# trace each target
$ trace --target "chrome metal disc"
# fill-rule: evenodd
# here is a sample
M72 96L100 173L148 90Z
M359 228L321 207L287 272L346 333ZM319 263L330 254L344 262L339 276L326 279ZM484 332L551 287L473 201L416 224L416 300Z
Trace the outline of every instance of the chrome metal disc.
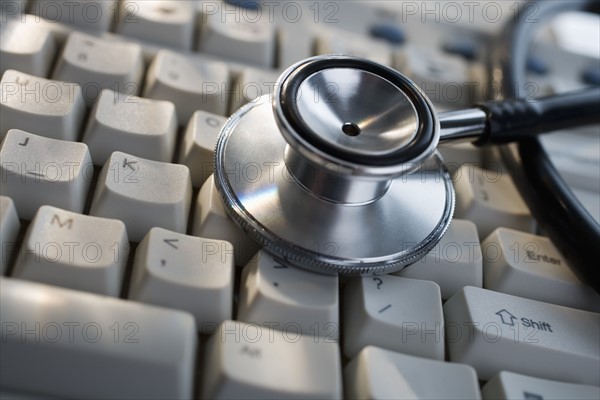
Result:
M245 106L233 115L224 126L217 144L215 156L215 183L227 210L236 223L250 236L276 257L288 264L319 272L352 275L393 272L417 260L435 246L449 225L454 210L454 192L450 177L436 153L411 174L406 174L390 180L381 197L364 204L342 204L322 199L298 183L286 165L286 153L291 149L279 130L268 95ZM315 183L332 189L344 183L325 175L315 177Z

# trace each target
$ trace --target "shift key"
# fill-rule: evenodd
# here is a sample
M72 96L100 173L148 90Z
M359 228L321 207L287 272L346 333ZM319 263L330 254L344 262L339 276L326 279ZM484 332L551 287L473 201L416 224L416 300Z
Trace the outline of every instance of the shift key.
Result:
M522 298L474 287L465 287L444 304L444 315L446 323L445 337L449 353L450 361L468 364L476 369L479 379L488 380L503 370L549 379L600 386L600 314L565 307Z

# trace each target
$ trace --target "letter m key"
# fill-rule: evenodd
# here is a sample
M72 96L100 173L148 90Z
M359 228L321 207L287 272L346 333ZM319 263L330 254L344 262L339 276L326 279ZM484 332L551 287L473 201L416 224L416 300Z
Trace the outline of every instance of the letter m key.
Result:
M62 222L59 216L60 215L55 214L52 219L51 221L51 225L58 224L60 228L67 227L67 229L71 229L72 228L73 220L72 218L69 219L64 222Z

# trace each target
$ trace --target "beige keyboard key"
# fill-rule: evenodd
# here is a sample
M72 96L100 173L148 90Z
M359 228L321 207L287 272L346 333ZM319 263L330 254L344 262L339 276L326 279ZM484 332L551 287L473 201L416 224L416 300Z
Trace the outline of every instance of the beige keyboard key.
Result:
M221 115L226 115L228 106L228 99L229 71L227 65L221 62L211 61L201 57L189 57L165 50L160 50L150 65L146 78L144 97L169 101L175 104L179 122L183 126L187 123L195 111L202 110Z
M90 215L121 220L125 223L130 241L140 242L151 228L160 227L182 233L186 231L192 192L189 170L185 166L154 161L145 159L120 152L114 152L103 167L99 177L90 211Z
M484 239L495 229L500 226L523 231L530 231L533 227L533 221L528 208L522 199L509 175L501 170L486 170L470 165L464 165L453 174L453 180L456 193L456 201L455 218L470 220L476 224L480 239Z
M194 31L195 15L192 1L168 1L162 0L144 1L125 1L121 2L120 19L116 28L117 33L152 42L165 47L178 48L185 50L191 50Z
M115 41L111 41L78 32L72 32L68 38L53 74L54 79L78 83L81 87L86 101L88 105L96 101L100 95L102 89L109 89L131 95L137 95L141 88L144 65L141 48L138 44Z
M313 337L320 336L325 340L338 341L340 333L339 320L338 276L319 274L297 268L287 266L274 259L269 253L261 250L243 270L237 319L241 321L260 325L267 324L271 327L284 331L297 332L307 337Z
M56 0L52 1L40 0L35 0L31 2L29 12L45 19L72 25L89 30L98 31L108 31L114 18L114 12L117 8L117 1L113 0L84 0L74 1Z
M218 136L222 127L227 119L221 116L204 111L196 111L190 120L185 131L178 159L179 163L187 166L191 172L192 183L195 188L200 188L211 174L214 172L214 152L216 145Z
M596 386L574 384L537 378L506 371L502 371L482 387L483 398L487 400L503 400L521 398L533 400L561 400L565 399L596 400L600 397L600 387Z
M344 369L345 396L350 399L469 399L476 400L481 398L477 376L474 369L467 365L421 358L391 351L376 347L368 346L361 351Z
M11 198L4 196L0 196L0 268L0 275L3 275L7 269L11 260L12 256L17 250L17 238L20 228L20 223L14 203Z
M2 328L0 386L35 393L39 399L39 393L60 398L90 398L116 399L133 398L156 399L188 399L193 397L197 343L197 333L193 317L187 313L104 296L9 278L0 278L0 320Z
M278 74L268 71L251 68L244 68L236 81L234 85L234 92L231 99L230 114L232 114L238 109L244 105L258 98L263 95L270 94L274 92L278 78Z
M3 138L10 129L19 129L42 136L61 140L76 141L79 137L85 115L85 102L80 88L77 84L44 79L13 70L8 70L4 74L0 83L0 138Z
M204 373L202 398L221 399L337 399L342 398L341 365L338 343L317 342L313 338L274 330L254 325L250 325L235 321L226 321L220 325L207 344L205 364L202 369Z
M218 56L227 59L266 68L272 68L275 62L276 44L275 24L271 22L267 12L238 8L225 2L212 2L211 6L202 7L200 13L200 29L198 43L198 51Z
M2 194L13 199L20 218L31 220L41 205L50 205L79 213L83 211L93 173L93 167L87 146L82 143L72 142L46 138L14 129L9 131L4 139L0 151L2 183Z
M441 104L452 109L468 106L480 100L484 94L485 70L482 65L469 63L459 56L446 54L438 50L415 45L408 45L395 55L394 67L403 73L407 74L429 97L434 104Z
M207 333L221 322L232 318L234 277L233 246L228 242L189 236L160 228L152 228L138 247L129 296L131 300L187 311L194 315L198 329L202 332Z
M465 286L474 286L481 287L483 279L482 254L476 227L472 222L464 220L454 219L440 241L425 257L411 265L393 274L400 277L435 281L440 287L442 299L448 299Z
M345 287L342 311L343 330L344 334L343 349L345 355L350 358L354 357L365 347L371 345L412 355L440 360L444 359L443 319L441 298L439 286L433 282L396 277L391 275L382 275L373 277L355 278Z
M600 311L600 296L591 288L583 284L574 274L566 261L548 238L504 228L498 228L481 243L484 251L483 265L484 269L484 287L488 289L544 302L597 312Z
M465 287L444 304L444 315L446 322L445 339L448 344L449 361L469 364L475 368L480 380L489 380L501 371L506 370L547 379L599 386L600 382L600 318L599 314L536 301L479 288Z
M318 36L315 43L315 49L316 55L325 54L341 54L354 56L371 60L384 65L390 65L392 61L390 48L386 44L372 40L362 35L348 31L343 31L331 29L321 31Z
M47 77L50 72L57 48L54 38L48 30L40 26L33 26L22 23L18 20L13 20L8 22L0 27L0 75L9 69L17 70L40 77Z
M170 102L147 99L131 96L105 89L102 93L91 114L83 140L89 147L93 162L97 165L103 165L110 156L113 151L122 151L132 155L163 162L171 162L173 155L178 124L174 105Z
M234 245L235 264L238 266L245 266L258 251L261 247L242 231L228 215L225 209L215 186L212 174L204 184L199 193L195 207L194 218L192 226L192 234L196 236L224 240Z
M66 211L55 207L41 206L31 223L23 242L19 256L12 275L18 278L116 297L120 294L125 267L129 252L129 245L125 225L121 221L94 217Z

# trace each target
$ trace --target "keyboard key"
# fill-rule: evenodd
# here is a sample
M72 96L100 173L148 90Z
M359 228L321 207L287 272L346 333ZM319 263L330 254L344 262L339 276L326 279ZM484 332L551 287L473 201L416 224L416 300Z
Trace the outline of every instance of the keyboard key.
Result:
M0 86L0 137L4 137L9 129L19 129L39 135L60 140L77 141L85 115L85 102L80 88L77 84L44 79L12 70L4 72Z
M16 249L17 245L16 241L20 228L20 224L14 203L11 198L4 196L0 196L0 268L0 275L3 275L7 269L11 260L12 256Z
M228 242L189 236L159 228L152 228L137 248L129 298L146 303L187 311L194 315L197 327L206 333L205 329L212 329L221 322L232 318L234 273L233 246Z
M114 152L102 168L90 210L90 215L121 220L125 223L130 241L140 242L149 230L153 227L161 227L182 233L186 231L192 191L189 170L184 166L153 161L119 152Z
M472 220L477 226L480 239L486 238L496 227L501 226L522 231L532 231L533 221L526 205L522 199L509 175L501 170L486 170L470 165L464 165L453 174L453 180L456 193L456 201L455 218Z
M502 371L485 385L482 389L483 399L511 399L522 398L534 400L563 399L597 400L600 396L600 388L596 386L583 385L553 381L518 374L506 371Z
M78 32L72 32L68 38L63 51L58 61L53 75L54 79L78 83L82 89L85 100L89 105L97 100L101 93L102 89L110 89L132 95L138 95L141 86L144 66L141 47L137 44L117 41L110 41Z
M412 45L406 47L396 55L394 64L395 68L406 74L427 94L434 104L442 104L452 108L457 108L467 106L476 102L482 97L482 86L485 81L485 75L483 67L478 64L469 64L460 56L447 54L427 48Z
M589 67L582 72L581 77L581 78L583 82L589 85L600 85L600 65L596 64Z
M232 114L242 106L260 97L260 96L273 93L278 79L278 74L272 72L250 68L244 68L234 85L234 93L231 99L230 114Z
M4 74L6 70L11 69L18 70L23 72L41 77L45 77L49 75L57 48L54 38L49 31L39 26L29 26L17 20L8 22L1 27L0 46L0 74Z
M157 54L148 71L146 78L144 97L170 101L175 104L179 123L185 125L196 110L202 110L221 115L226 115L228 104L227 86L229 82L229 74L227 65L220 62L210 61L200 57L194 58L184 56L165 50L161 50Z
M39 207L43 205L51 205L79 213L83 212L84 206L93 172L93 167L87 146L82 143L72 142L46 138L15 129L9 131L5 137L0 150L2 185L2 195L13 198L19 217L28 220L32 219Z
M129 244L124 224L120 221L88 216L71 212L48 206L41 206L30 224L12 275L19 278L85 291L117 297L120 293L124 271L129 252Z
M442 299L448 299L465 286L472 286L481 287L483 279L482 262L482 255L476 226L471 222L464 220L454 219L440 241L425 257L411 265L393 274L400 277L416 279L429 280L437 283L440 287Z
M77 26L88 30L99 31L108 31L114 18L113 12L116 8L116 1L112 0L93 0L65 1L61 0L55 1L35 0L31 3L29 12L48 20Z
M597 312L600 311L600 296L591 288L583 284L573 273L564 259L548 238L504 228L498 228L481 243L484 250L484 285L487 289L550 303Z
M147 99L131 96L105 89L102 93L91 114L83 141L89 146L92 159L95 165L103 165L110 156L113 151L123 151L129 154L157 161L168 162L172 160L178 124L174 105L170 102Z
M227 321L220 325L216 332L209 340L206 350L206 362L204 366L204 385L201 398L222 399L253 398L258 399L292 399L296 398L317 399L337 399L342 397L341 378L341 364L338 344L316 341L312 338L307 338L292 332L288 333L233 321Z
M195 324L191 315L175 310L154 307L138 303L9 278L0 278L0 316L2 329L0 386L65 398L115 398L175 399L192 398L197 337Z
M234 6L252 10L259 10L261 9L260 4L258 1L250 0L224 0L228 3L234 5Z
M540 140L562 178L572 187L600 193L600 126L596 125L588 127L557 132L540 136Z
M204 184L199 192L195 208L192 232L194 236L224 240L234 245L235 264L238 266L245 266L261 247L244 233L229 217L225 209L215 186L212 174Z
M501 371L506 370L553 380L594 385L600 385L600 344L598 340L600 333L600 314L545 303L473 287L465 287L444 304L444 314L446 321L446 341L448 345L450 361L469 364L475 368L480 380L488 380Z
M221 116L203 111L196 111L190 120L184 135L178 160L179 163L185 165L189 168L191 175L192 183L195 188L200 188L206 180L214 171L214 151L221 128L227 119Z
M475 166L482 166L484 158L484 150L481 149L469 143L443 143L437 149L442 156L445 164L450 172L453 173L464 164L471 164Z
M391 275L378 276L353 279L344 289L343 316L342 315L344 337L343 350L347 357L352 358L358 354L362 348L370 345L421 357L431 358L440 360L444 359L443 321L440 290L438 285L433 282L395 277Z
M226 3L213 3L214 7L202 7L200 18L200 29L197 49L201 52L211 54L231 60L266 68L272 68L275 62L276 44L275 24L271 23L268 14L257 10L246 9L242 10Z
M526 67L527 71L537 75L545 75L548 73L549 69L548 63L542 58L538 56L532 55L527 58Z
M477 376L474 369L467 365L445 362L410 356L376 347L367 346L345 367L344 372L345 396L352 399L392 399L396 398L433 399L471 399L475 400L481 398Z
M377 39L381 39L386 41L391 44L395 45L399 45L404 43L405 39L405 33L403 29L397 24L393 23L379 23L371 27L369 32L372 37Z
M449 54L461 56L463 58L468 61L474 61L477 57L477 51L478 51L476 43L468 39L457 40L449 41L443 44L442 50Z
M368 59L386 65L390 65L392 61L390 49L387 44L367 38L362 35L347 31L333 30L323 30L319 35L316 41L315 46L316 55L325 54L339 54L350 55Z
M130 1L121 2L121 16L116 28L117 33L149 41L167 47L191 50L195 16L192 3L188 1Z
M297 332L307 337L318 336L337 342L339 336L338 301L338 277L333 275L323 275L297 268L289 267L279 262L262 249L243 270L241 288L237 319L241 321L260 325L267 324L276 329Z

